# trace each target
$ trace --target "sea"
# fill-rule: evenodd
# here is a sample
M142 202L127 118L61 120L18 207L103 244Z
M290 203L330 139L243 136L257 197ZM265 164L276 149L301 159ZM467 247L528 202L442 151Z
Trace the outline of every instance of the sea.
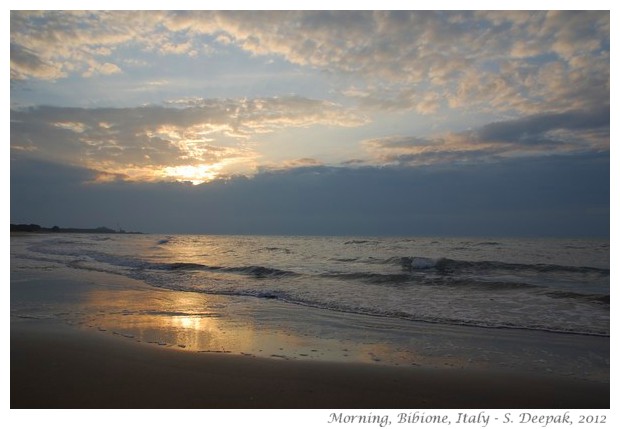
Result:
M46 271L53 267L65 267L74 273L103 272L141 281L155 289L248 301L256 308L278 303L289 308L318 310L338 321L338 315L367 315L385 324L410 322L448 326L463 326L493 329L537 331L605 337L610 335L610 245L607 239L378 237L311 237L123 234L27 234L11 238L12 277L17 269ZM24 313L24 306L14 305L11 311Z
M167 350L161 356L177 353L207 353L211 359L202 359L208 372L210 362L237 362L260 360L314 361L304 371L328 364L337 370L353 365L365 368L384 365L399 371L380 372L396 379L396 374L422 372L448 375L459 371L491 378L517 374L536 388L547 380L558 379L610 383L610 241L605 239L511 238L475 237L329 237L46 233L24 233L11 235L11 339L35 331L38 338L68 335L76 329L90 339L101 338L101 353L115 360L115 348L132 343L137 347ZM529 393L518 389L513 394L516 399ZM81 353L77 345L68 352ZM416 392L426 386L411 386Z

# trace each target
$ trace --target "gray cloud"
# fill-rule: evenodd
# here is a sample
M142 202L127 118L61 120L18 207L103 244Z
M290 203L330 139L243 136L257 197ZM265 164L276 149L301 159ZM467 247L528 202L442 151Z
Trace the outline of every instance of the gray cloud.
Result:
M509 142L507 143L534 141L550 131L561 129L578 131L583 130L601 129L609 131L610 121L610 116L609 105L607 107L592 111L570 111L561 113L539 114L526 117L511 121L496 122L484 126L479 129L476 134L481 141L486 141Z
M30 77L34 77L42 79L53 79L66 76L59 68L45 62L33 51L23 46L12 43L10 47L11 69L11 79L20 80Z
M572 111L561 113L549 113L526 116L518 119L491 123L473 130L427 138L412 136L390 136L366 140L362 144L379 162L412 165L423 165L449 163L483 163L504 158L546 156L552 153L580 153L609 151L609 135L610 117L609 106L603 106L596 110Z
M122 224L125 228L149 232L210 233L381 235L507 235L609 236L609 154L592 154L588 156L554 156L532 159L514 159L484 166L392 168L365 167L361 168L308 167L259 173L252 178L240 177L193 186L180 183L143 183L117 181L95 184L88 180L95 172L37 161L21 160L14 162L11 171L11 222L67 226L90 226Z

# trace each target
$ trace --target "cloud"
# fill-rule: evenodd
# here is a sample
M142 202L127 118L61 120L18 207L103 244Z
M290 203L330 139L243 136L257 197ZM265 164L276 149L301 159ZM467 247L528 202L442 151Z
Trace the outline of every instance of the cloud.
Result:
M558 129L575 131L597 129L609 130L610 122L610 115L609 106L592 111L569 111L561 113L541 114L533 115L515 120L491 123L480 128L477 132L478 137L481 141L516 142L531 144L540 141L536 138Z
M21 223L89 227L119 222L126 228L148 232L207 233L387 235L508 235L609 236L609 154L592 154L588 156L554 156L532 159L513 159L479 168L479 166L406 168L402 167L376 167L340 168L316 166L261 172L251 178L235 177L194 186L181 183L148 183L113 181L94 183L90 180L95 172L26 159L16 161L11 169L11 221Z
M357 101L360 107L365 109L378 110L383 112L388 111L415 110L418 114L426 115L436 113L442 105L442 96L439 92L423 91L414 88L402 89L394 89L387 86L381 86L373 85L363 89L353 87L342 91L342 94Z
M33 51L25 47L11 43L10 51L11 59L11 79L22 80L28 77L33 77L46 80L51 80L66 76L66 75L57 65L48 63L43 60Z
M13 47L11 55L11 75L20 79L35 78L53 80L73 74L78 74L89 77L97 73L110 74L118 66L108 59L118 47L136 43L141 45L144 49L155 48L152 44L158 20L163 16L158 12L88 11L11 11L11 43ZM19 55L26 52L30 55L30 64L38 63L45 66L48 71L44 72L41 67L33 68L21 61Z
M66 108L45 106L11 111L11 146L15 153L26 152L39 158L85 167L102 172L102 177L125 177L132 180L197 179L191 175L210 180L220 174L230 174L253 169L253 160L258 156L252 148L258 136L288 127L303 127L320 124L334 126L353 126L363 123L363 119L334 103L291 96L248 99L187 99L173 101L164 106L153 105L129 108Z
M90 61L88 70L87 70L81 75L84 77L89 77L93 76L97 74L106 75L121 73L122 71L117 65L107 62L102 64L94 61Z
M257 172L260 173L297 169L305 167L318 167L326 164L314 158L297 158L299 159L294 159L282 161L277 163L264 164L257 166Z
M237 174L251 175L255 172L329 164L328 160L303 157L275 163L261 158L256 146L262 135L274 133L292 127L305 127L319 125L349 127L364 124L364 119L333 103L296 97L274 97L250 99L213 99L191 98L172 100L164 106L153 105L130 108L66 108L42 106L25 110L13 110L11 117L11 146L14 157L34 157L88 168L98 172L96 180L105 181L122 179L143 181L178 180L199 183ZM356 159L345 165L381 165L390 164L416 166L439 164L481 164L509 158L547 156L554 153L566 154L609 152L609 106L602 106L595 110L576 110L559 113L534 114L511 120L493 122L471 130L444 133L432 136L385 136L361 141L361 145L370 157L365 160Z
M361 143L378 162L408 165L423 165L453 163L481 163L514 157L546 156L553 153L586 153L609 151L609 139L610 115L609 106L604 106L592 111L586 110L539 114L527 116L518 119L490 123L473 130L456 133L448 133L438 136L427 138L412 136L390 136L366 140Z
M436 111L440 107L439 98L448 99L451 107L478 106L486 109L532 113L543 110L578 108L598 99L609 87L609 14L605 12L577 13L565 12L500 12L484 14L445 12L344 12L279 12L260 14L226 13L173 16L170 21L191 32L207 34L223 32L239 46L255 55L277 54L293 63L335 73L354 75L363 79L367 97L360 99L364 105L417 110L421 113ZM565 68L553 76L553 87L545 88L550 83L539 69L556 61ZM588 58L589 66L579 66L574 62L577 57ZM513 51L519 52L514 58L506 54ZM565 19L572 25L561 25ZM556 104L561 97L563 104Z
M214 50L237 48L251 56L278 57L292 64L323 73L332 78L333 89L355 87L359 91L352 97L362 105L372 109L412 110L422 114L435 113L443 108L469 109L526 114L589 108L609 95L609 59L610 11L498 11L482 12L421 11L286 11L102 12L15 12L11 14L11 76L15 79L55 79L71 75L94 76L96 72L119 72L113 68L128 61L121 47L165 55L209 56ZM100 70L91 64L101 64Z

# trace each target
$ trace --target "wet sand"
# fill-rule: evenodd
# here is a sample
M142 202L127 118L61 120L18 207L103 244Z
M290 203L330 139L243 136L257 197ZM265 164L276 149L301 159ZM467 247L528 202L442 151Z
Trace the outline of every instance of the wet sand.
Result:
M608 408L610 403L609 384L568 378L473 370L408 368L367 364L279 360L226 354L190 352L129 341L100 332L36 320L18 320L11 323L11 408L311 408Z
M400 408L610 408L609 338L498 330L409 323L397 328L380 325L383 319L327 312L268 301L259 306L254 301L153 288L142 282L107 273L80 271L52 266L22 267L17 264L11 266L10 408L220 408L269 409Z

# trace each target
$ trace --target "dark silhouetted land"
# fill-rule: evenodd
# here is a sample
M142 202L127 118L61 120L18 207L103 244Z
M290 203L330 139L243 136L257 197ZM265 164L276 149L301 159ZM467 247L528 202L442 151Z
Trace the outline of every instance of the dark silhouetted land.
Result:
M41 226L37 224L10 224L10 232L23 232L46 233L86 233L109 234L141 234L141 232L129 231L125 231L121 229L117 230L102 226L95 228L71 228L73 227L66 228L55 226L50 228Z

